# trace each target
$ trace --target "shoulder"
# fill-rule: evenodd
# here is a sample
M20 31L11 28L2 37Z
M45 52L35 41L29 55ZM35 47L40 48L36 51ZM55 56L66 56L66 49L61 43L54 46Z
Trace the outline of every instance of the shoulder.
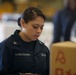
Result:
M53 17L54 22L55 21L59 21L58 20L60 21L62 19L63 19L67 18L68 14L67 9L60 9L62 10L58 10Z
M49 50L49 48L44 44L46 43L41 42L43 41L38 40L40 45L41 46L45 49L43 50Z
M11 36L7 38L0 43L0 46L3 46L1 45L6 46L10 46L12 44L13 40L13 35L11 35Z
M55 14L55 16L58 16L64 14L66 11L66 9L62 9L58 10Z
M40 45L44 45L44 43L42 41L38 40L38 41Z

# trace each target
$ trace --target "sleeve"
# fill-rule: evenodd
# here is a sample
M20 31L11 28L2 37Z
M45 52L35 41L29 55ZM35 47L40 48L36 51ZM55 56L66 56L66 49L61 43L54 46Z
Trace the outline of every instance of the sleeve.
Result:
M12 74L11 71L11 66L13 54L11 47L9 45L5 46L7 45L2 43L0 45L0 75L19 75L21 74L17 73Z
M0 74L7 73L8 73L10 65L10 58L8 50L8 48L2 44L0 47Z
M61 12L60 11L56 13L53 18L54 29L53 30L53 42L52 43L60 42L61 32L62 28L61 30L62 26L61 28Z
M0 75L13 75L8 73L10 73L11 62L13 62L11 60L13 59L11 58L12 56L11 57L12 53L10 49L6 46L3 44L1 44L0 47ZM17 74L12 74L15 75L19 75Z

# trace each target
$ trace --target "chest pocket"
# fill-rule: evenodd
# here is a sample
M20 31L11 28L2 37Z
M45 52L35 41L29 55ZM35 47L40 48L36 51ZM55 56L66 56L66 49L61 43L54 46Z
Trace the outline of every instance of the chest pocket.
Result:
M34 65L33 56L32 54L28 53L14 53L13 64L12 65L14 66L12 66L14 70L17 70L23 72L23 71L27 72L32 69Z
M29 62L33 62L33 55L29 53L15 53L14 56L15 58L14 59L19 61L17 62L23 62L28 63Z

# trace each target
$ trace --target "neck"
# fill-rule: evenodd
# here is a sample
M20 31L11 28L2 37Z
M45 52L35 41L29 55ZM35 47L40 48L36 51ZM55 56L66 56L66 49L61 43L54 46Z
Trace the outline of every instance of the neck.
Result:
M22 39L23 41L27 42L31 42L31 40L24 34L26 33L20 32L19 35Z

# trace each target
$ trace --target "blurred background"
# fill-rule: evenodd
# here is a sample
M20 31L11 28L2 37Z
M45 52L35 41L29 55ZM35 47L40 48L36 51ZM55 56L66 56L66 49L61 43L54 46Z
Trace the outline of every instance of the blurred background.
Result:
M25 8L29 7L30 6L34 6L40 8L44 13L47 17L48 22L51 18L52 19L53 14L59 9L63 7L63 0L0 0L0 14L7 13L18 13L19 14L23 12Z
M44 29L40 37L38 38L41 40L49 47L52 41L53 36L52 32L53 34L53 26L52 19L54 15L57 11L63 7L63 2L65 1L61 0L0 0L0 42L10 36L12 32L13 33L16 29L20 29L19 28L17 25L17 20L18 18L25 9L26 8L32 6L39 7L37 8L41 9L46 16L46 20L45 24Z

